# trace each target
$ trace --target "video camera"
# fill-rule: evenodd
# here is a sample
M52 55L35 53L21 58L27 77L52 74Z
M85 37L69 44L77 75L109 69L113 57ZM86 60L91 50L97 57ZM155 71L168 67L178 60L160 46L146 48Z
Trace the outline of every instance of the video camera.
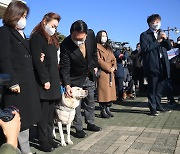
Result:
M118 50L119 50L123 53L126 51L130 51L131 49L131 48L124 45L129 44L128 42L120 42L110 41L110 45L114 52Z
M11 106L12 107L8 107L4 109L5 110L0 109L0 119L5 122L11 121L14 117L14 114L12 114L12 111L16 111L14 110L18 111L19 110L15 107ZM1 97L3 86L4 86L8 84L10 80L10 75L6 74L0 74L0 91L1 89L0 94L0 99L1 101Z

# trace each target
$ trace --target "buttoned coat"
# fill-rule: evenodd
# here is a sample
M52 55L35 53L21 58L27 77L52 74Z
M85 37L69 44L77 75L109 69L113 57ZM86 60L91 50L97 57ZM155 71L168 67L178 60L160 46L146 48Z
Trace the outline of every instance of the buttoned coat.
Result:
M62 79L63 84L64 86L68 85L82 87L85 80L87 76L88 76L91 81L95 81L96 77L95 76L94 68L98 67L97 66L97 51L95 39L95 35L93 31L94 30L89 29L87 32L87 36L85 41L86 53L86 57L84 58L79 48L72 40L70 35L66 38L64 40L61 44L60 47L61 51L60 56L60 72Z
M11 78L9 83L4 89L2 97L1 107L4 108L10 106L14 106L19 109L21 118L21 130L29 128L32 125L38 122L41 118L41 114L40 101L38 92L37 85L35 78L33 66L31 53L29 47L29 42L21 36L19 32L16 30L7 26L2 26L0 29L0 72L9 74ZM18 94L10 91L9 87L10 87L17 84L19 84L21 92Z
M162 73L162 69L160 65L160 52L164 58L165 69L167 77L169 78L170 76L170 67L168 58L167 54L167 50L169 50L171 49L171 45L169 40L165 40L161 43L158 42L155 37L153 32L149 29L148 30L142 33L140 37L140 43L142 52L143 60L143 64L144 72L145 76L158 76Z
M40 95L40 99L49 100L56 100L60 99L61 96L60 91L60 80L58 64L57 52L58 50L55 45L49 44L48 43L46 39L40 32L37 32L33 34L30 39L30 46L33 57L33 62L35 70L35 73L39 88ZM48 90L44 89L44 83L47 83L45 82L50 82L50 89ZM41 53L44 53L45 57L44 58L44 62L40 61Z
M98 63L98 64L101 71L100 76L97 81L98 97L97 101L100 102L106 102L115 101L116 99L116 89L115 84L114 73L111 73L111 69L113 66L116 70L117 68L116 59L112 51L109 49L104 48L101 44L97 44ZM110 81L112 81L112 86L110 86Z

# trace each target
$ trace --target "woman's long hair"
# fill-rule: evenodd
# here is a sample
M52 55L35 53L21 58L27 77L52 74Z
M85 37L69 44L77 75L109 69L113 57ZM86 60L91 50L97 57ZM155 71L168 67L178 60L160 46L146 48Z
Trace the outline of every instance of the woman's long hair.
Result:
M104 45L105 48L108 49L112 50L112 49L109 43L108 39L108 35L106 31L104 30L102 30L98 32L96 36L96 43L102 44L101 39L103 31L104 32L105 32L107 37L107 41Z
M14 1L16 2L11 2L8 6L3 16L3 23L8 26L12 28L15 28L17 24L17 23L19 20L24 14L25 13L27 13L28 16L29 10L28 6L24 3L20 1Z
M52 44L56 46L58 49L59 47L59 43L57 33L56 31L55 34L51 36L45 31L45 28L46 24L45 26L44 22L47 23L52 20L57 20L59 22L61 18L58 14L51 12L49 13L48 13L45 15L44 16L41 22L36 26L35 27L32 32L31 35L37 32L40 32L47 40L48 44Z

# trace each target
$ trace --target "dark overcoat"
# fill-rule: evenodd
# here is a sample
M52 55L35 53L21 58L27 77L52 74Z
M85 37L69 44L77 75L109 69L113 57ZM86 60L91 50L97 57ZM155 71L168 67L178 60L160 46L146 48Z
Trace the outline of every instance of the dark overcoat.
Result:
M82 87L85 80L87 76L89 77L91 81L95 81L96 77L95 78L94 68L97 68L98 61L97 58L97 50L94 32L92 30L88 30L86 39L85 43L86 49L86 57L84 58L79 48L72 40L70 35L66 38L64 40L61 44L60 63L60 71L62 78L63 83L66 87L66 85L77 86Z
M116 77L119 78L124 78L124 72L123 61L127 59L128 58L128 54L127 51L125 51L122 58L119 58L119 55L122 53L120 52L122 51L118 50L114 52L114 55L116 59L117 65L117 71L115 73Z
M170 67L168 58L167 54L167 50L169 50L171 49L171 45L169 40L165 40L161 43L158 42L155 37L153 32L149 29L147 31L143 32L140 36L140 43L142 52L143 60L143 64L144 72L145 76L158 76L162 73L162 69L160 63L161 65L160 58L160 54L162 54L164 61L165 68L166 74L169 79L170 75Z
M49 44L48 44L47 40L41 33L37 32L33 34L30 39L30 46L33 58L34 67L35 69L35 73L39 88L40 95L40 99L49 100L56 100L60 99L61 95L60 94L60 81L58 65L57 52L58 50L55 45ZM45 82L50 82L50 86L51 85L49 90L44 89L44 83L47 83ZM44 53L45 55L44 61L42 62L40 61L41 53Z
M12 28L10 28L6 26L2 26L0 29L0 72L10 74L11 79L9 84L4 88L3 94L3 98L1 103L1 107L4 108L10 106L14 106L19 109L21 118L21 130L29 128L31 125L36 123L42 118L41 114L40 101L39 97L38 90L35 78L31 54L28 41L22 37L18 31ZM20 88L20 93L18 94L10 91L9 88L10 87L17 84L19 84Z

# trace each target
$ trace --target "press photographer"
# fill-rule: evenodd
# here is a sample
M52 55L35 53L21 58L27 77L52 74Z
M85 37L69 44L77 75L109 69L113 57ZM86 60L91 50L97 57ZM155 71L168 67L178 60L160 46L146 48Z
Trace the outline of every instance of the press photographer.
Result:
M128 48L124 46L126 45L124 44L128 44L128 42L120 43L122 42L113 42L111 41L110 43L112 48L114 52L114 56L116 57L117 65L117 71L115 72L116 82L117 87L118 91L118 100L122 101L122 100L126 98L125 94L123 90L124 73L124 68L125 60L127 60L128 56Z

